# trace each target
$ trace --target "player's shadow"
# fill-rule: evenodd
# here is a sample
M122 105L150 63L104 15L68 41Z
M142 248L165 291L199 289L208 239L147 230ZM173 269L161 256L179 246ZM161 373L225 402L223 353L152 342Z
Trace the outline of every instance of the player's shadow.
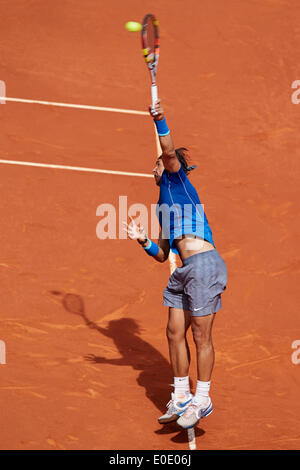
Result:
M105 329L88 318L85 311L83 299L79 296L74 294L66 294L62 300L63 306L68 311L80 315L85 323L88 327L97 331L112 340L117 348L121 357L116 359L111 359L96 355L90 354L85 356L85 360L98 364L106 364L120 366L131 366L134 370L141 371L136 381L140 386L144 387L146 395L153 403L162 415L166 410L166 404L170 398L170 391L166 388L166 383L171 384L173 381L170 364L161 353L150 344L140 337L140 330L137 322L131 318L123 318L116 320L111 320ZM187 434L185 430L180 431L177 423L170 423L155 431L158 434L179 433L171 440L180 443L187 442ZM201 428L195 428L195 435L200 436L205 433ZM52 291L52 294L59 295L56 291Z

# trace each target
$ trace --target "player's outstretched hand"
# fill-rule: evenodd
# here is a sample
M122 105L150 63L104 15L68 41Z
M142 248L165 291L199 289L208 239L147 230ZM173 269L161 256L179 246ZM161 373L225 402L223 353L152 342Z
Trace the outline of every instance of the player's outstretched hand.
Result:
M160 100L157 100L155 104L154 110L151 105L150 107L149 105L149 112L152 117L156 120L162 120L164 117L164 113Z
M145 241L147 238L146 232L143 226L138 226L135 222L133 218L129 216L131 220L132 221L128 224L125 222L123 222L124 227L123 228L124 231L126 231L130 239L135 240L137 240L141 242Z

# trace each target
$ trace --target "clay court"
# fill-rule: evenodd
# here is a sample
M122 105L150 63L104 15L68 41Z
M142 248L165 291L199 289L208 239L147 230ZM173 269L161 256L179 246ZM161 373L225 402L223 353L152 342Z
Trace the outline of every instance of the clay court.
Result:
M298 0L203 0L151 2L134 0L109 2L69 0L2 2L0 6L1 25L0 40L1 81L5 82L7 97L87 106L77 108L12 101L0 105L1 152L0 161L1 250L0 255L1 296L0 337L6 348L6 363L0 364L1 430L0 448L21 450L142 449L189 450L188 433L174 424L161 427L157 421L170 397L172 379L165 330L168 309L162 306L162 293L170 273L170 263L154 263L133 240L97 239L97 207L106 202L118 208L119 195L127 195L129 205L142 202L148 207L157 202L157 189L151 177L117 174L109 171L151 174L157 153L154 129L150 116L88 109L93 106L146 112L151 101L149 76L141 53L140 34L127 32L123 25L129 20L141 21L145 13L155 13L160 23L161 46L158 73L159 92L176 146L188 146L192 162L199 167L191 175L212 228L216 247L228 265L229 283L214 325L216 360L212 381L213 414L195 427L196 449L300 449L300 365L292 361L292 343L300 339L299 296L299 255L295 246L299 236L299 126L300 106L292 103L292 83L299 78L300 5ZM71 292L80 298L85 308L79 312L65 309L64 297ZM61 169L51 165L109 170L105 173ZM193 348L191 378L196 383L195 352ZM29 166L24 163L43 164L47 166Z

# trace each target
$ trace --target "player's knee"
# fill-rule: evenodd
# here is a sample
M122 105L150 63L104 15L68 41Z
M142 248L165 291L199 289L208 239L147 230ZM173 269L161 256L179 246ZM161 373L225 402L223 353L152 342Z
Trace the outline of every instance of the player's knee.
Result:
M212 341L211 334L205 330L198 326L193 325L192 327L193 339L195 344L197 348L210 347L212 343Z
M181 329L175 327L177 326L172 326L168 324L166 330L166 335L169 341L173 342L177 342L182 341L185 337L185 332Z

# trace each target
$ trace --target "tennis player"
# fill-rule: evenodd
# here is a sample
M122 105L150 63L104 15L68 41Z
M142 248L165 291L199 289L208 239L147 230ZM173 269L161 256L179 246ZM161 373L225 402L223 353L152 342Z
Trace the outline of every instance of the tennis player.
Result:
M133 219L125 228L130 238L138 241L147 254L160 263L168 259L170 249L181 258L182 264L171 275L163 296L163 304L169 307L169 315L167 327L167 335L171 365L173 370L175 389L167 406L166 413L157 420L162 424L176 421L181 427L186 429L197 425L201 418L208 416L213 410L210 394L211 376L214 363L214 349L212 339L212 328L216 312L222 308L221 295L226 288L227 280L227 269L224 261L215 247L211 230L196 190L189 180L187 174L196 167L187 165L185 148L175 149L160 102L157 100L154 111L150 106L149 111L156 125L163 154L157 159L153 173L156 184L160 189L157 211L161 227L158 244L148 238L143 227L137 226ZM189 379L190 351L186 336L187 330L191 326L197 354L197 383L195 395L191 395Z

